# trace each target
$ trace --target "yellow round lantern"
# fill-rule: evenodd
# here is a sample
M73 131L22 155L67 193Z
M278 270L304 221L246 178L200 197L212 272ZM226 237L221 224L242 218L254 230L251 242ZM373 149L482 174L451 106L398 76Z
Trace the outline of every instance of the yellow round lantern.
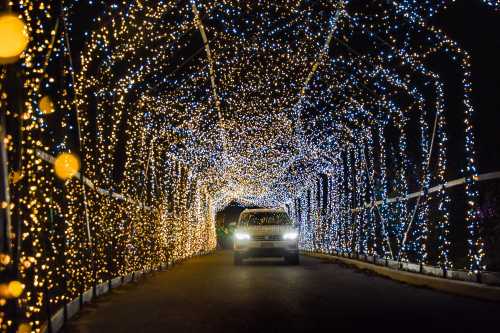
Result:
M26 25L24 23L20 18L12 14L0 14L0 64L10 64L16 62L29 43L29 37Z
M19 297L22 293L24 289L24 285L21 282L17 281L12 281L8 284L8 288L10 296L15 298Z
M23 175L21 171L16 170L11 172L10 177L13 184L15 184L19 182L23 177Z
M40 99L39 104L40 111L44 114L49 114L54 112L55 110L54 104L49 96L45 96Z
M23 323L19 325L16 333L28 333L32 332L31 325L27 323Z
M4 266L8 265L11 261L11 257L10 256L6 254L1 254L0 252L0 264L4 265Z
M64 180L68 179L76 175L80 168L80 162L78 157L70 153L60 153L57 157L54 163L54 167L56 175L61 179Z

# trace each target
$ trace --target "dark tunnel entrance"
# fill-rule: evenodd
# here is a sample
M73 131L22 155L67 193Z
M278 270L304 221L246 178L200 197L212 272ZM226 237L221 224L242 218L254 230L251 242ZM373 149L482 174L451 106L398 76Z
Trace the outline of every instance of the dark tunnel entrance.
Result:
M223 209L216 214L216 224L217 246L218 249L233 249L233 241L234 225L238 220L240 213L247 208L261 208L258 206L246 206L236 201L232 201Z

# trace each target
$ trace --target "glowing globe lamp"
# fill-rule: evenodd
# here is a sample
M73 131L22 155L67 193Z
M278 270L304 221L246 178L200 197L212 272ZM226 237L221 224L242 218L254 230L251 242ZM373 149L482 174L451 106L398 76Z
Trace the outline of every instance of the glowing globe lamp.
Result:
M68 179L76 175L80 168L80 163L79 158L74 155L70 153L60 153L57 157L54 163L54 167L56 175L61 179L64 180Z
M45 96L40 99L39 104L40 111L44 114L49 114L54 112L55 111L54 104L49 96Z
M10 64L16 62L29 43L29 37L26 26L23 21L16 16L11 14L2 14L0 17L0 64Z

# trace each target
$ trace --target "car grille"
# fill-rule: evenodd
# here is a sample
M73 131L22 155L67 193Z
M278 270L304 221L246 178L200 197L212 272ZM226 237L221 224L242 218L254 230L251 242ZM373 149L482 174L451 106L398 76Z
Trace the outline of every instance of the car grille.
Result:
M252 235L252 240L259 241L278 241L282 240L282 236L280 235L254 235L253 237Z

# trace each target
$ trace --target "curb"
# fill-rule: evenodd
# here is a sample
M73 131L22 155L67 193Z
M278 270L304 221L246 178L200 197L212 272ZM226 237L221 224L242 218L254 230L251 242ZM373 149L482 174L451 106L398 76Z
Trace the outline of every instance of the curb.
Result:
M132 282L138 282L144 277L153 273L166 271L181 262L198 256L204 256L212 253L214 251L209 251L184 258L181 260L163 263L156 269L149 268L132 272L123 276L119 276L95 285L62 306L48 320L44 322L39 331L42 333L58 333L71 318L78 314L85 304L92 303L93 300L103 295L108 293L112 290L124 285L130 284Z
M478 283L448 279L427 275L398 270L389 267L381 266L353 259L318 253L302 252L303 255L323 259L339 261L362 270L370 270L382 276L387 277L396 281L402 282L416 286L425 287L457 295L471 297L484 300L500 302L500 287L496 287Z

